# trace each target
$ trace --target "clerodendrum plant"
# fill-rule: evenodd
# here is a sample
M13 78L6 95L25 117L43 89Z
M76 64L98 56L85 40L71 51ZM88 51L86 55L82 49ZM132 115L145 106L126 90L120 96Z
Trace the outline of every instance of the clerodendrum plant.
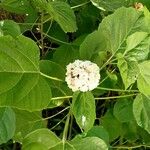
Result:
M8 141L19 142L23 150L96 150L119 149L129 149L146 147L150 147L150 21L149 2L142 0L145 6L133 0L115 0L111 1L107 0L93 0L89 1L85 0L80 1L76 0L69 1L57 0L1 0L0 6L1 10L12 12L23 18L22 22L17 23L11 20L1 20L0 23L0 144L2 144L0 149L9 145ZM30 36L26 37L27 30L30 30ZM59 110L50 115L54 109ZM63 118L56 117L62 114Z

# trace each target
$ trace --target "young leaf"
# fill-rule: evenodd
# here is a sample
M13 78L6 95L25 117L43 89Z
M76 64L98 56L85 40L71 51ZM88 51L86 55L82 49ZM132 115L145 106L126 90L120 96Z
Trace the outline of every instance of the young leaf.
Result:
M139 126L143 128L150 134L150 97L148 96L142 95L144 94L139 94L135 99L133 105L133 113L136 121Z
M18 24L11 20L3 20L1 21L0 22L0 36L9 35L13 36L14 37L15 37L21 34L20 28Z
M75 32L77 29L76 21L75 16L73 11L68 4L64 2L60 2L54 1L55 2L51 2L47 3L47 5L46 9L51 16L52 17L53 17L55 21L59 24L64 31L65 32Z
M90 92L80 93L82 92L75 92L73 96L73 100L71 110L72 108L72 111L77 123L82 130L83 128L86 133L89 129L91 129L94 123L96 117L95 108L95 102L93 94Z
M0 144L5 143L9 140L14 136L16 125L15 127L16 122L15 115L14 111L9 107L5 107L7 108L0 108Z
M139 64L140 73L139 74L138 81L137 79L138 88L142 94L143 93L145 95L149 95L150 93L150 61L144 61L143 63Z
M1 101L0 102L0 106L13 106L18 108L25 109L31 111L40 110L48 105L49 101L51 97L51 91L49 86L45 80L43 78L40 73L39 66L39 50L38 48L33 41L29 39L22 36L20 36L15 39L9 36L5 36L0 38L0 97Z
M101 139L97 137L88 137L81 139L72 141L71 143L75 148L77 150L108 150L108 148L104 141Z
M42 128L44 129L39 129L32 132L25 137L23 141L23 150L31 144L36 143L42 144L48 149L49 149L54 146L60 142L62 141L54 134L54 133L49 130L45 128L46 129Z

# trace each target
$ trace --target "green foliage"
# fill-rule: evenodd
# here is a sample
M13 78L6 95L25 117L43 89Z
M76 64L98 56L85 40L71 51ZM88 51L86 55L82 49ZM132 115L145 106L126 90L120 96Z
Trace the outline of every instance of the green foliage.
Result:
M23 138L28 134L33 131L37 129L46 127L46 123L42 118L41 112L29 112L24 110L14 109L14 111L16 115L16 128L15 133L14 140L21 142L22 142Z
M146 61L140 64L139 65L140 70L139 77L137 83L138 83L138 87L141 93L146 94L144 95L149 95L150 91L150 87L149 89L150 85L150 77L149 79L150 73L149 71L150 67L150 61Z
M9 35L10 35L15 37L21 34L20 28L18 24L11 20L2 20L4 21L0 21L0 36Z
M138 73L139 72L138 65L137 61L132 60L128 60L128 58L124 58L122 54L118 54L118 62L117 64L120 71L121 76L123 80L125 86L125 90L126 89L132 84L136 81Z
M51 2L49 6L49 3L47 6L47 10L48 12L61 27L65 32L75 32L77 29L75 18L75 16L71 8L64 2Z
M10 148L14 150L16 145L11 143L19 142L22 150L96 150L119 149L129 149L145 147L146 148L150 147L150 75L150 21L149 2L145 0L140 0L137 2L134 0L73 0L69 1L61 0L0 0L0 7L1 10L0 15L1 20L0 23L0 145L0 149ZM100 82L98 87L92 91L83 92L79 91L73 92L68 86L65 80L67 67L68 64L80 59L83 60L89 60L97 64L100 68ZM76 76L71 75L71 83ZM143 3L144 7L139 3ZM14 145L13 149L10 145Z
M116 119L112 112L112 110L108 110L108 111L102 119L102 125L107 131L108 132L110 141L114 140L115 139L120 136L121 132L121 124L117 119L117 117Z
M51 97L51 93L49 85L46 82L40 74L39 67L39 53L38 48L33 41L29 39L22 36L17 37L17 39L13 39L11 36L0 37L0 58L1 56L0 63L0 99L1 97L0 105L3 106L11 106L24 109L31 111L35 110L39 110L47 106ZM37 101L38 98L38 103Z
M87 138L77 139L77 138L72 141L71 144L73 144L73 146L74 146L76 150L83 150L81 149L86 150L92 150L90 149L95 150L99 149L104 150L108 150L108 148L104 141L99 138L95 137L85 137Z
M133 104L133 110L134 116L136 120L138 125L145 129L146 131L150 133L150 123L149 118L150 114L149 116L150 112L149 110L150 104L150 98L145 96L141 94L139 94L135 99L135 100Z
M94 98L91 92L87 92L83 93L79 92L75 92L73 96L72 109L71 107L72 111L72 112L76 120L76 121L82 130L83 128L86 133L93 125L96 117L95 110L95 103Z
M13 137L15 132L16 124L16 120L14 111L9 107L3 107L5 108L0 108L0 144L5 143Z
M30 1L26 0L1 0L1 6L2 8L11 12L20 13L22 14L29 13L29 10L32 8L30 4Z
M30 144L36 144L34 143L41 144L42 144L48 149L52 147L60 142L60 139L53 133L47 129L39 129L37 130L32 132L25 137L23 141L23 149L26 149L26 147L30 146L28 145L32 146L34 146Z
M92 0L90 1L94 4L93 5L100 9L104 11L113 11L122 6L127 6L131 4L133 4L132 0Z
M110 15L104 19L100 25L99 24L99 29L104 39L105 37L105 41L107 44L105 50L110 51L114 54L118 52L122 47L127 37L132 33L136 31L140 31L140 26L142 26L142 24L139 25L139 20L141 19L142 13L137 11L133 8L127 8L123 7L118 9L113 13L115 14Z
M93 126L87 133L86 137L97 137L103 140L104 142L105 140L105 143L109 144L109 135L106 129L105 129L101 126Z
M105 47L104 43L105 44L104 42L103 44L103 39L99 39L100 35L99 36L99 32L95 31L94 32L88 35L85 39L80 46L79 52L80 54L81 59L85 60L88 59L86 60L91 60L92 56L95 54L97 54L101 49L102 51L104 46ZM92 41L92 45L91 43Z
M121 122L129 122L133 120L132 104L133 103L132 100L133 99L128 98L130 99L121 99L116 102L114 107L114 111L113 112L115 117Z

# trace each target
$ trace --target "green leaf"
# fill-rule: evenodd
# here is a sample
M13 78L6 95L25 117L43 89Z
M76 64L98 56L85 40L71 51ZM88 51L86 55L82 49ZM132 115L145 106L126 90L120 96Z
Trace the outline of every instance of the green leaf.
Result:
M138 65L137 61L133 60L129 60L126 56L125 58L120 52L117 57L118 57L118 61L117 65L119 69L123 82L125 86L125 90L126 89L137 80L137 78L139 71Z
M55 145L55 146L50 148L49 150L76 150L73 145L72 145L67 142L66 141L63 145L63 142L61 142Z
M127 8L124 7L117 9L113 14L108 16L104 18L98 29L102 36L101 38L104 38L106 43L107 43L107 48L106 46L105 50L110 51L114 54L118 52L123 45L127 37L134 32L139 31L141 31L141 28L139 28L143 25L140 23L139 25L139 21L141 21L141 18L142 12L137 11L133 8Z
M20 36L15 39L9 36L5 36L0 38L0 97L1 101L0 102L0 106L11 106L31 111L40 110L46 107L48 104L51 97L51 93L49 85L47 83L40 74L39 65L39 50L38 48L33 41L29 39L22 36Z
M139 126L143 128L149 133L150 133L150 97L148 97L142 94L139 94L135 99L133 105L133 113L136 121Z
M43 8L43 11L45 9L47 4L47 0L31 0L34 2L32 4L39 9L40 9L41 12Z
M55 2L51 2L47 3L47 5L46 9L51 16L61 27L64 31L65 32L75 32L77 29L76 21L74 13L70 6L66 3L65 2L61 2L53 1Z
M149 95L150 93L150 61L146 61L140 64L139 65L140 72L139 75L137 82L139 91L145 95Z
M81 139L72 141L71 143L75 148L77 150L108 150L108 148L104 141L101 139L97 137L88 137Z
M69 44L71 45L63 45L56 49L56 51L53 56L53 61L57 63L63 67L64 68L66 68L67 65L72 62L79 58L79 53L78 46L76 46Z
M0 36L9 35L13 36L14 37L15 37L21 34L20 28L18 24L11 20L3 20L1 21L0 22Z
M150 135L147 131L142 128L138 126L139 127L138 130L138 134L140 135L140 139L142 139L142 143L143 141L146 145L150 145Z
M134 34L130 35L127 39L126 44L127 42L126 52L127 52L133 49L139 45L148 35L148 33L144 32L135 32Z
M23 150L31 144L36 143L42 144L48 149L49 149L57 144L61 141L54 133L49 130L45 128L46 129L42 128L44 129L39 129L32 132L25 137L23 141Z
M40 63L40 71L45 74L50 76L53 77L63 80L65 80L65 70L58 64L54 62L47 60L41 60ZM55 83L57 82L52 80L51 82L51 86L55 86L54 87L59 83Z
M44 144L36 142L32 142L34 143L31 143L24 147L23 150L49 150Z
M118 8L122 6L128 6L130 1L131 0L90 0L94 6L95 6L100 9L104 11L113 11Z
M148 58L150 43L150 36L149 38L148 33L144 32L136 32L134 33L128 37L126 42L127 44L126 49L124 53L124 54L128 59L133 60L142 61L147 59Z
M105 143L109 144L109 135L107 131L102 127L104 126L93 126L87 133L86 137L97 137L105 141Z
M28 10L33 6L29 3L31 2L27 0L2 0L1 3L1 7L6 10L12 12L17 13L24 14L28 13Z
M102 126L106 129L109 134L109 138L111 142L112 141L121 135L121 123L117 120L113 114L112 110L108 110L102 119Z
M41 72L49 76L60 79L63 81L65 81L65 70L61 67L62 66L54 62L47 60L41 60L40 63L40 68ZM65 89L64 82L63 82L52 80L47 79L47 83L48 81L49 83L50 84L53 97L58 97L65 96L69 93L66 93ZM57 100L51 100L48 106L46 107L50 108L53 108L59 106L63 103L63 99ZM69 94L70 95L73 93Z
M46 122L43 121L42 117L41 112L30 112L22 110L16 109L14 109L16 116L16 125L15 138L14 136L15 141L18 140L16 141L22 142L22 139L28 134L33 131L37 129L46 127Z
M81 59L90 60L93 55L96 54L101 50L103 50L104 44L103 39L100 39L100 35L98 31L94 31L94 32L88 35L80 46L79 52L80 54Z
M66 41L68 41L68 36L61 28L57 22L53 22L51 27L49 30L50 23L51 25L51 20L48 22L44 23L44 29L43 29L46 34L47 32L48 36L53 37L53 39L48 37L46 38L49 38L52 42L60 44L64 44L58 41L68 42ZM56 39L58 40L55 40Z
M11 108L7 107L5 108L0 108L0 144L5 143L9 140L14 136L16 126L15 125L16 123L15 114Z
M145 6L143 10L144 11L145 19L144 17L145 21L144 19L145 23L145 27L150 34L150 29L149 25L150 21L150 12L149 11Z
M132 120L133 120L133 116L132 107L133 100L131 99L118 99L118 100L115 104L113 112L114 116L121 122L128 122Z
M86 133L89 129L91 129L94 123L96 117L95 108L95 100L93 94L90 92L80 93L82 92L75 92L73 96L73 100L71 110L72 108L72 111L77 123L82 130L83 128Z
M139 127L136 122L134 119L134 121L132 120L129 122L123 123L122 126L123 133L122 136L129 141L133 142L137 141L137 140L139 137L139 132L137 131L137 127Z

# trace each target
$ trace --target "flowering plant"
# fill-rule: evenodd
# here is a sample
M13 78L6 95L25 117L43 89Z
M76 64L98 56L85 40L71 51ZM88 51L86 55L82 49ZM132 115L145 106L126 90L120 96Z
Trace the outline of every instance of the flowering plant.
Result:
M142 0L134 1L136 0L79 0L11 0L1 0L0 3L0 74L0 149L45 150L97 150L120 149L145 149L150 147L150 43L150 1Z
M71 64L67 65L66 82L67 82L69 88L71 88L73 92L78 91L78 90L83 92L90 91L97 87L99 83L100 77L99 71L99 67L95 64L89 61L83 61L77 60L73 63L69 63Z

